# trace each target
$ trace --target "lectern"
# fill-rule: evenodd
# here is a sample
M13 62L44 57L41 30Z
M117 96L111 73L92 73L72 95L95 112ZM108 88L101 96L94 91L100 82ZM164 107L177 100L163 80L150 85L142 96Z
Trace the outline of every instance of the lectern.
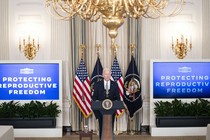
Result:
M112 123L112 114L118 109L123 109L124 107L123 102L121 101L112 101L108 99L103 100L105 101L92 101L92 105L91 106L92 110L95 110L100 111L100 112L103 116L103 122L102 131L101 140L113 140L114 138L114 134L112 128L113 130Z

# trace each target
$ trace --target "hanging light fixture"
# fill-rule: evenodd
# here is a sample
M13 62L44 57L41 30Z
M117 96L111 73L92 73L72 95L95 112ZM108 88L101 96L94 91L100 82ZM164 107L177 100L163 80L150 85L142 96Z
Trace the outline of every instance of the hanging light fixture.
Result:
M92 21L90 22L97 21L101 16L104 27L105 25L109 30L109 37L110 35L112 41L112 45L115 45L115 39L118 33L117 31L120 26L124 23L124 18L128 17L135 18L143 18L141 17L150 18L157 18L161 16L168 16L177 15L182 9L183 4L184 6L185 0L174 0L170 2L168 1L170 0L46 0L46 6L49 9L50 13L58 18L63 20L67 20L70 18L74 17L75 15L79 15L82 19ZM172 9L169 13L168 9ZM173 6L173 9L172 8L169 4Z

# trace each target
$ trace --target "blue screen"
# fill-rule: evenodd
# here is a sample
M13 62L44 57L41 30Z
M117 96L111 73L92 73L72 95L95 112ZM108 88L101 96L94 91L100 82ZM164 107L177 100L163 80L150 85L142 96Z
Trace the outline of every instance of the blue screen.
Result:
M154 98L210 98L210 62L154 62L153 65L153 93Z
M0 66L0 100L59 100L59 64L57 63L29 63L31 64L25 63L1 63Z

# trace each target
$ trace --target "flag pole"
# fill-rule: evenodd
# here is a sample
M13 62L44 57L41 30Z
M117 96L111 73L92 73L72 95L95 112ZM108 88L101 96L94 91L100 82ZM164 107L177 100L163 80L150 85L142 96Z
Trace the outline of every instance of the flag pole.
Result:
M101 45L100 44L96 44L96 49L97 57L98 59L100 55L99 54L100 49ZM97 74L97 82L99 79L99 73L100 75L99 70L99 64L96 60ZM98 124L96 126L97 130L96 128L96 134L99 135L99 128L100 130L99 126L99 122L95 123Z
M84 62L84 53L85 45L81 44L79 45L81 46L79 46L81 50L81 60L82 58ZM86 124L84 115L82 115L82 116L81 120L82 118L81 126L81 130L84 131L84 128ZM82 100L84 103L85 99L85 96L82 92Z
M134 59L134 54L136 46L134 45L136 44L130 44L131 51L131 55ZM136 73L134 71L134 63L132 63L132 71L133 69L132 74ZM133 77L134 79L134 76Z
M112 47L114 51L114 59L117 55L117 48L118 48L117 44L112 44ZM117 118L118 117L115 117L116 129L114 133L116 134L114 135L119 135L119 132L117 126L118 128L117 121L118 123ZM114 125L114 124L113 123L113 125Z
M114 58L117 58L117 50L119 46L116 44L112 44L112 47L114 51ZM118 117L114 117L117 118L115 120L116 125L116 129L115 133L114 131L115 135L120 135L118 134L123 133L118 130L118 124L117 126L118 122ZM114 125L114 124L113 123L113 125Z
M99 50L101 46L100 44L96 44L97 54L97 58L101 59L100 58L99 56L101 56L99 54ZM97 69L97 80L99 80L99 75L98 77L99 73L99 65L97 61L97 67L96 65Z
M134 129L133 131L134 123L134 122L132 118L129 118L130 126L130 133L128 134L132 135L136 134L135 133Z
M97 57L99 57L99 53L101 45L100 44L96 44L96 49Z
M117 57L117 50L119 46L116 44L112 44L112 47L114 51L114 58Z
M79 125L80 129L78 130L84 130L84 126L83 125L87 123L85 119L90 116L92 112L91 113L91 108L89 100L86 100L91 98L90 83L90 79L88 75L87 69L85 63L83 59L84 59L84 50L85 46L83 45L79 45L79 50L81 50L81 54L80 57L82 57L80 61L79 66L77 69L76 75L74 79L74 85L73 94L73 98L81 112L79 113L79 117L78 115L80 121L78 125ZM86 84L87 83L89 84ZM87 90L84 90L85 89ZM84 117L86 118L83 118ZM85 127L86 129L86 126Z
M79 46L81 50L81 57L84 61L84 53L85 45L81 44L79 45L81 46Z
M118 48L117 44L114 44L113 42L112 47L114 51L114 59L117 55L117 48ZM118 127L117 122L117 117L115 115L115 120L116 128L114 134L117 135L119 134L117 127ZM113 125L114 125L114 124L113 123Z
M133 126L134 128L134 122L135 118L134 120L135 116L132 117L134 118L131 118L128 116L130 124L130 133L128 134L132 135L136 134L135 133ZM132 57L134 57L135 48L136 48L135 44L130 44L131 54ZM134 63L132 63L132 71L133 69L132 73L134 73Z
M84 62L84 53L85 45L81 44L79 45L81 46L79 46L81 50L81 57L83 60ZM82 100L84 103L84 97L85 99L84 93L82 93ZM83 119L82 118L82 120L83 120Z

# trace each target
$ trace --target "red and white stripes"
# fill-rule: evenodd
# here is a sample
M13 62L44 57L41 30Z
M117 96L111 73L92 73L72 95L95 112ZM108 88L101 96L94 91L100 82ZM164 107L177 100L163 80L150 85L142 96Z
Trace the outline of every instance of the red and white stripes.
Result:
M77 104L81 111L85 117L86 118L87 118L92 114L91 105L91 96L90 83L90 79L88 76L84 82L81 82L77 75L76 75L74 80L73 93L73 98Z

